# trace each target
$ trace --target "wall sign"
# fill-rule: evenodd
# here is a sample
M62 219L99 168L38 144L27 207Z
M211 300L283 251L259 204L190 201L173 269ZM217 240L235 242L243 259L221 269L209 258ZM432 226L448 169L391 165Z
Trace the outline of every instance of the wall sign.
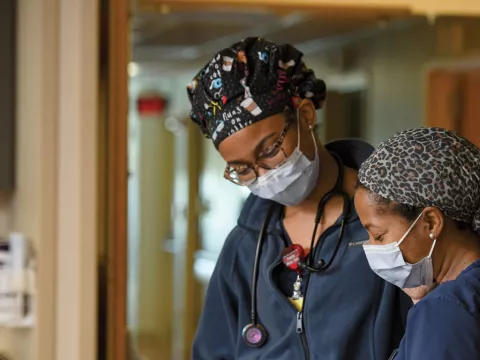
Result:
M162 117L165 113L168 103L167 99L166 99L161 95L156 93L149 92L140 95L137 100L137 112L141 118L158 118Z

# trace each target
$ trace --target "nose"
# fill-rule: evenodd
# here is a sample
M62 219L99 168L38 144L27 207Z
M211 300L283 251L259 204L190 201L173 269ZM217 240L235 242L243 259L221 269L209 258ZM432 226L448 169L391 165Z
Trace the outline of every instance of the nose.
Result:
M255 170L256 170L257 174L259 177L265 175L269 170L257 166Z

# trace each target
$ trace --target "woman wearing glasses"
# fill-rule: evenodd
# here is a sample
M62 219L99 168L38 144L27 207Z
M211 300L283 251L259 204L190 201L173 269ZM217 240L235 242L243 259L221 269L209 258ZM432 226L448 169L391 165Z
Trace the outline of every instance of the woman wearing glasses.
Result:
M387 359L398 344L403 334L405 316L412 302L399 289L377 277L370 270L361 246L368 236L361 224L351 201L359 166L373 150L369 145L358 140L332 142L324 147L319 141L314 130L316 122L316 109L323 107L326 93L325 84L306 67L298 50L289 45L279 45L257 38L247 38L216 54L213 58L188 85L188 95L192 106L191 118L212 142L226 162L225 178L240 186L247 186L251 192L238 221L225 243L209 285L204 308L193 346L192 360L259 359L289 360L293 359L358 360Z
M360 218L370 236L369 244L363 246L372 270L381 277L409 293L416 304L409 312L407 330L395 360L425 359L446 360L480 360L480 149L465 139L450 131L439 128L418 128L404 131L383 142L362 166L359 173L359 183L355 201Z

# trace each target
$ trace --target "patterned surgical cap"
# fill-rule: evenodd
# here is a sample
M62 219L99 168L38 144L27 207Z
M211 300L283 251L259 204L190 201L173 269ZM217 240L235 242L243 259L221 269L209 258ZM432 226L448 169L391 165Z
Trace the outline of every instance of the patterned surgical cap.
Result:
M213 58L195 77L187 86L187 92L192 107L190 116L193 121L198 124L205 136L212 139L214 144L217 148L224 139L249 125L266 118L283 112L288 108L293 108L303 99L310 99L317 109L322 107L326 94L326 87L324 82L316 78L314 72L306 67L302 59L303 54L291 45L278 45L260 38L247 38L216 54Z

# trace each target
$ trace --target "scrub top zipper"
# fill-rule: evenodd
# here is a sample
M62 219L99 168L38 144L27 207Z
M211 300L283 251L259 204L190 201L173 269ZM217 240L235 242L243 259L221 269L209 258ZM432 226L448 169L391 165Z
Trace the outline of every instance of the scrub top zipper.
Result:
M300 335L305 356L306 360L310 360L310 356L308 344L304 328L303 312L304 306L306 299L306 290L303 295L302 307L300 311L297 312L296 319L296 330L299 335ZM305 284L305 289L308 284L310 274L308 274L307 277Z
M307 274L305 275L304 284L303 298L301 310L297 312L296 325L296 329L299 334L301 338L306 360L310 360L310 354L306 334L305 332L304 311L307 298L307 292L311 274L307 270ZM326 229L319 237L313 249L309 250L313 252L313 262L317 261L316 258L316 249L327 236L335 230L339 226L333 225Z
M306 336L303 330L303 313L298 311L297 316L297 331L300 335L305 355L305 359L310 360L310 357L308 345L307 341Z
M303 297L302 306L299 312L292 303L286 298L284 294L280 292L274 284L272 276L273 268L283 263L281 260L271 266L269 270L269 277L270 283L274 286L275 292L283 301L287 302L290 308L295 311L296 315L296 331L300 336L305 357L306 360L310 360L310 355L308 343L305 331L304 312L306 300L308 285L310 278L310 274L307 270L304 280L304 290ZM328 228L319 236L313 250L312 248L310 251L314 251L314 261L316 261L315 257L316 255L316 248L321 242L325 238L338 228L338 225L334 224ZM286 231L284 228L284 234Z
M274 284L275 292L274 293L278 296L281 301L285 302L296 315L296 330L300 337L300 338L304 352L305 360L310 360L310 354L305 332L304 333L303 313L302 311L298 311L292 303L285 297L283 293L282 294ZM275 267L280 265L283 261L279 261L272 265L269 270L269 279L271 284L273 285L272 271ZM305 293L304 295L303 301L305 301ZM308 273L306 276L309 277Z

